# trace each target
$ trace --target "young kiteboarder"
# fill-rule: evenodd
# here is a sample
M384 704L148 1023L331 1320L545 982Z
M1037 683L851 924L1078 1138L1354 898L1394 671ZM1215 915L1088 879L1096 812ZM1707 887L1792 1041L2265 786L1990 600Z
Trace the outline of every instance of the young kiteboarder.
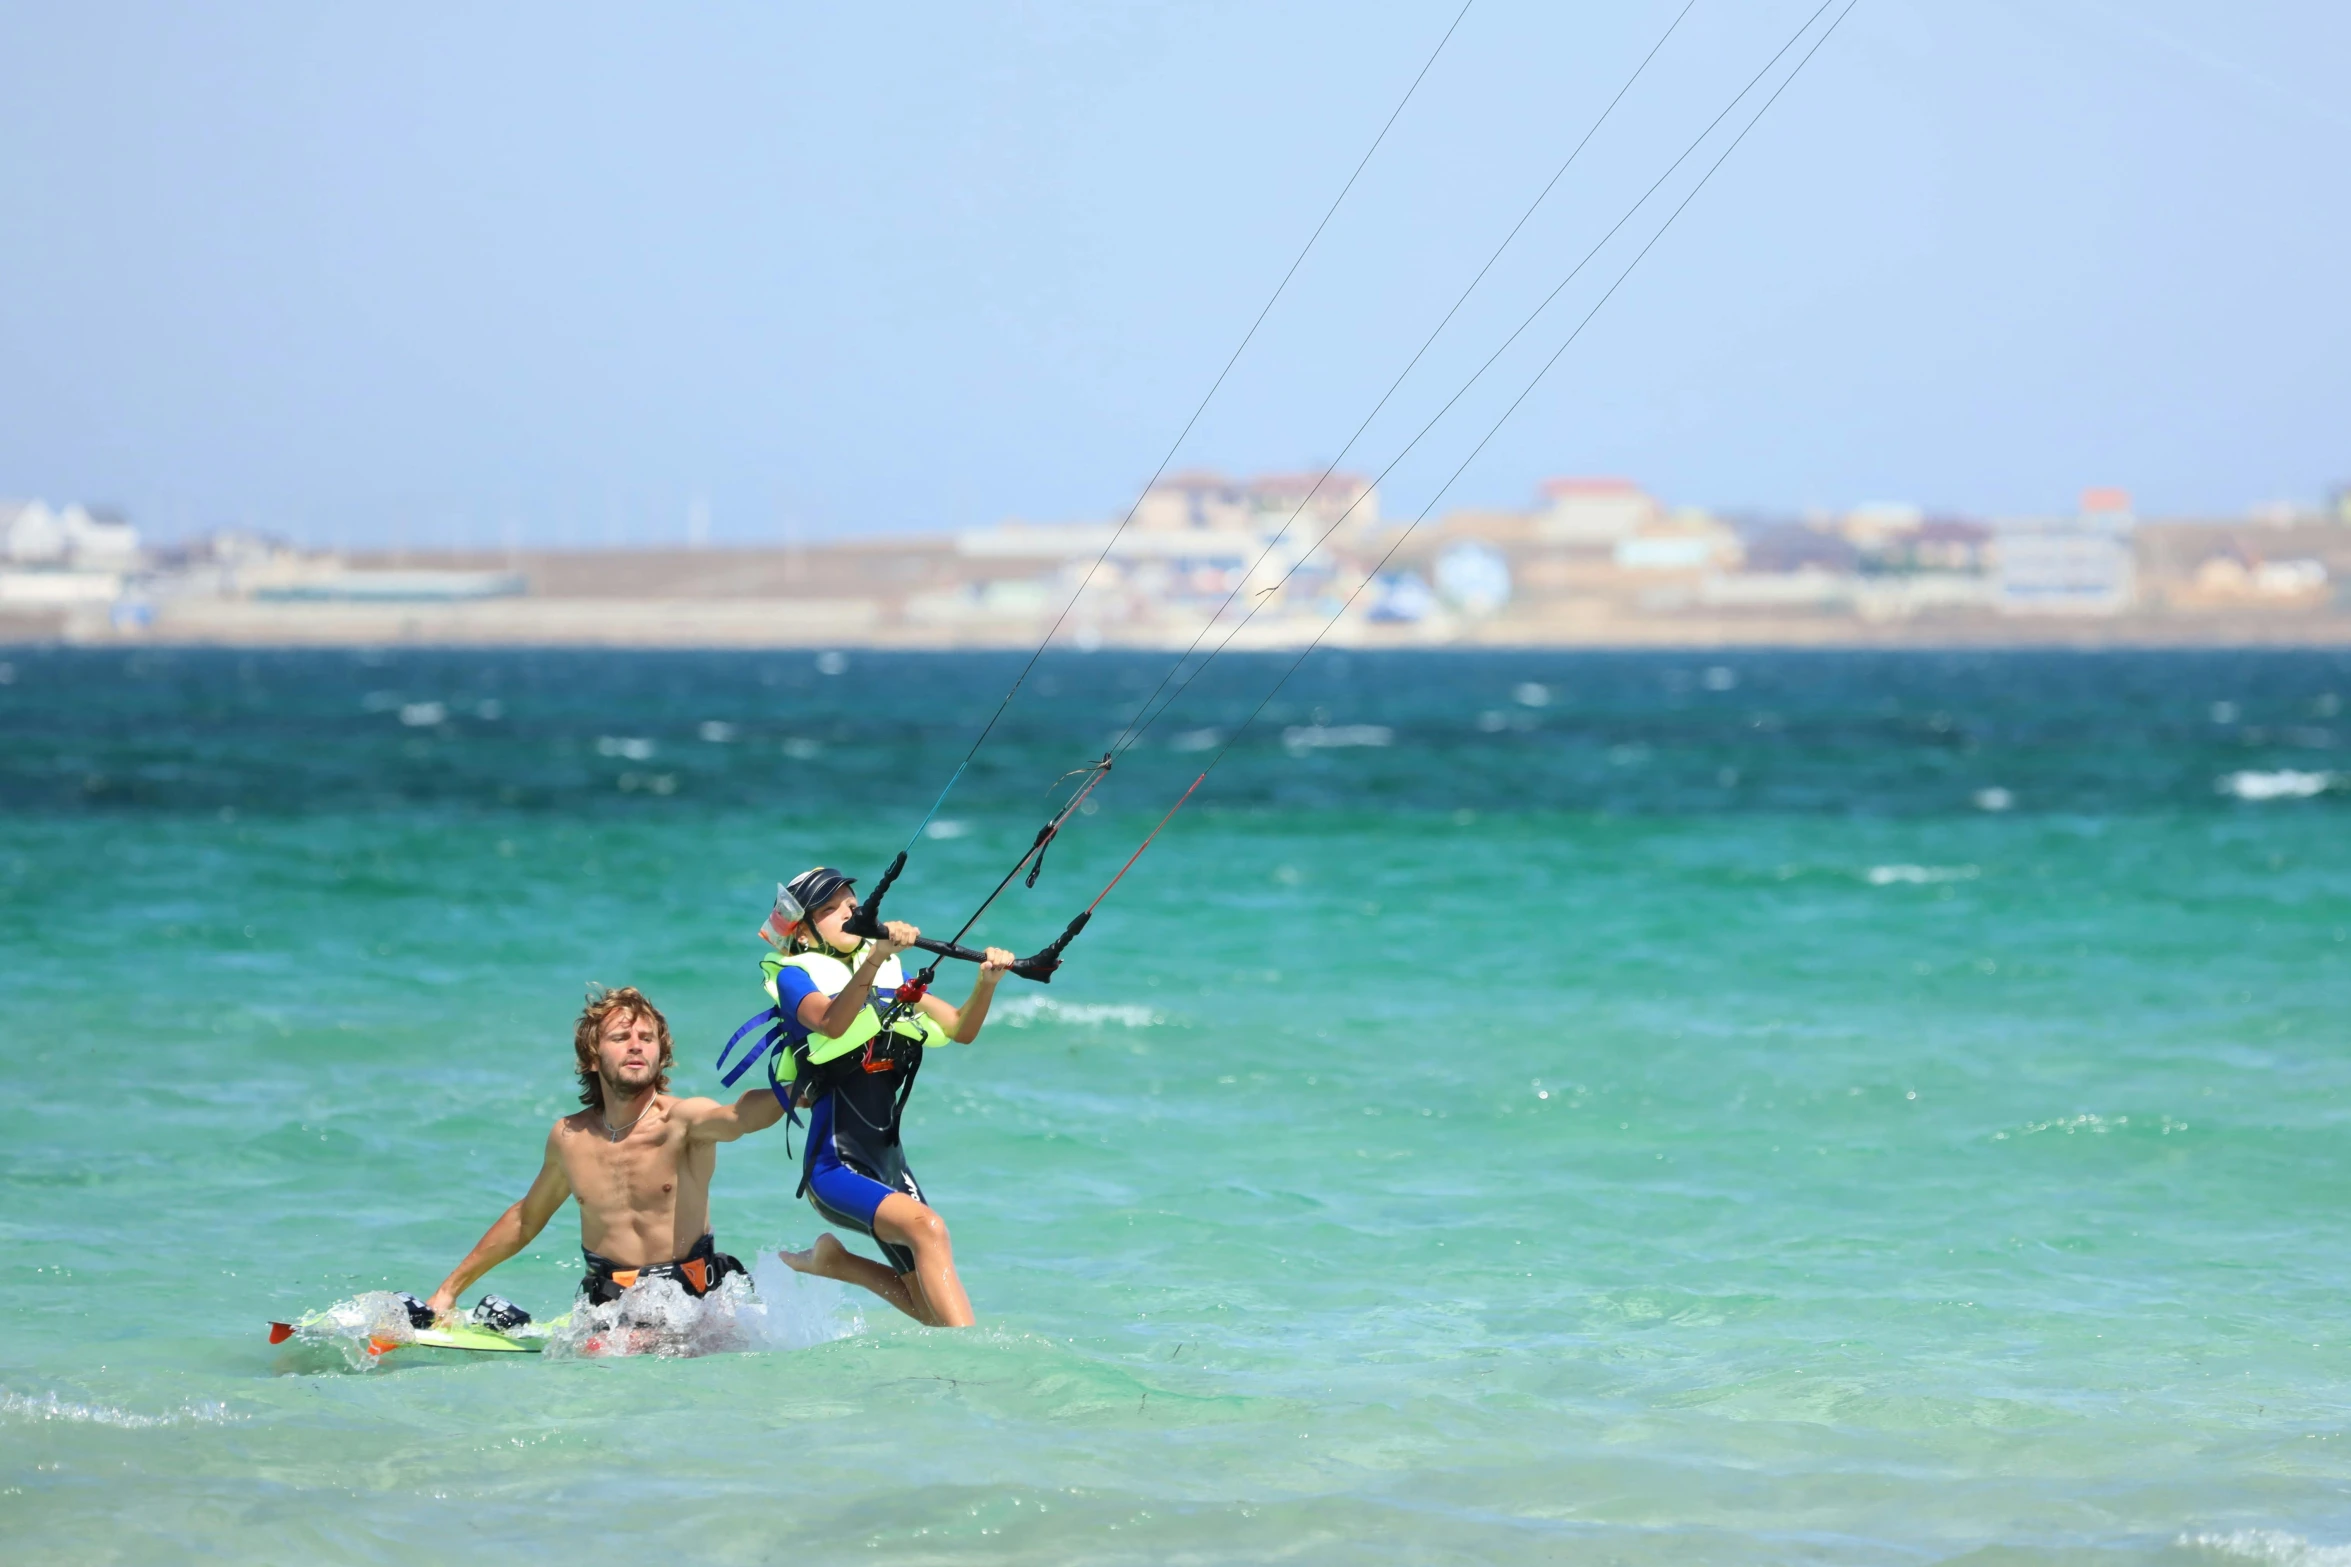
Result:
M860 1285L927 1325L960 1327L975 1319L955 1269L947 1226L925 1198L906 1161L899 1134L905 1105L927 1047L976 1039L998 983L1016 959L1007 949L988 948L972 993L959 1009L907 982L897 956L921 934L910 923L889 921L878 938L859 938L846 929L858 907L852 879L829 867L817 867L784 886L762 935L779 949L761 962L767 989L777 1004L782 1088L811 1113L801 1188L827 1223L872 1237L887 1258L886 1264L853 1254L827 1233L805 1252L783 1252L783 1260L799 1271Z
M668 1278L698 1299L743 1265L715 1249L709 1222L709 1188L718 1144L773 1125L783 1114L779 1101L763 1087L726 1106L706 1098L673 1098L666 1092L673 1051L666 1019L639 990L625 986L593 996L576 1022L574 1044L583 1110L556 1120L548 1136L542 1167L526 1194L495 1221L427 1302L438 1319L451 1317L458 1294L529 1244L568 1197L577 1198L586 1268L581 1295L590 1304L607 1304L640 1280Z

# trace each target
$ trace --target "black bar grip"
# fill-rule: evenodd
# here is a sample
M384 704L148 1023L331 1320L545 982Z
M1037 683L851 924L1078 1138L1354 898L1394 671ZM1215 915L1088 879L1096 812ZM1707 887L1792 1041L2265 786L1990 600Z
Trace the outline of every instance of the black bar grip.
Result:
M914 947L944 957L979 963L985 960L985 952L956 942L922 937L910 944Z
M1083 925L1088 916L1082 914L1055 942L1035 955L1015 960L1008 971L1022 978L1049 984L1052 973L1059 967L1061 951ZM922 937L910 944L916 948L942 957L977 963L985 962L986 952L957 942Z
M1040 983L1048 983L1060 964L1063 949L1084 927L1090 918L1091 911L1085 911L1075 918L1059 937L1048 946L1032 956L1018 959L1010 967L1009 973ZM985 962L985 952L957 942L921 937L909 945L942 957L977 963Z
M906 852L900 851L873 889L869 897L859 900L857 910L843 926L846 934L865 938L879 938L884 934L879 919L879 911L883 898L906 865Z
M1092 910L1080 912L1051 944L1032 956L1018 960L1011 966L1011 972L1025 979L1040 983L1050 983L1052 976L1061 963L1061 953L1088 923Z

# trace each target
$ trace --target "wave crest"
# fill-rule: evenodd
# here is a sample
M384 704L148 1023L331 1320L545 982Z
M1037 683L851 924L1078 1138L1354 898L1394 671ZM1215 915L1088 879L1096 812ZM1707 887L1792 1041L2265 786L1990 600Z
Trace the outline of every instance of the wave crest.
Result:
M124 1429L149 1429L192 1424L223 1425L236 1419L223 1403L213 1402L189 1405L158 1415L141 1414L101 1404L88 1404L63 1400L55 1391L38 1397L11 1392L0 1393L0 1416L21 1420L106 1426Z
M2230 773L2215 781L2216 792L2250 802L2310 798L2345 784L2345 775L2323 772L2282 769L2271 771L2246 770Z
M1061 1023L1085 1026L1113 1026L1140 1028L1158 1026L1166 1021L1164 1015L1146 1006L1135 1004L1062 1002L1046 996L1027 995L996 1004L989 1018L1015 1028L1025 1028L1040 1023Z
M1873 866L1865 874L1870 886L1884 886L1898 884L1929 884L1971 880L1980 877L1980 868L1971 864L1951 867L1894 864Z

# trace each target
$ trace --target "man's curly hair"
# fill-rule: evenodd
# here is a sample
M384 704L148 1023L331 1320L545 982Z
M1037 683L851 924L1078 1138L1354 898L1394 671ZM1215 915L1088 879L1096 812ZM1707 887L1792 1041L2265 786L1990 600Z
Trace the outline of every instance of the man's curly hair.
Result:
M616 1013L628 1013L633 1019L650 1019L660 1042L659 1073L653 1086L658 1093L669 1089L669 1069L673 1063L672 1039L664 1016L641 991L630 985L608 990L593 989L575 1025L575 1053L582 1105L602 1111L604 1104L603 1084L597 1069L597 1047L603 1026Z

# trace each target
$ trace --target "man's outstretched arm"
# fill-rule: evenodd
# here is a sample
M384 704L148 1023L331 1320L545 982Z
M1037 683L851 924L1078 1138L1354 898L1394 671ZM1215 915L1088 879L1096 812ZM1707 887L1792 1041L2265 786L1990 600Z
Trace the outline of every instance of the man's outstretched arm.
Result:
M678 1100L670 1112L687 1123L692 1137L700 1141L725 1142L770 1127L782 1118L783 1108L775 1093L764 1087L745 1092L731 1105L704 1098Z
M454 1313L456 1297L489 1271L521 1251L537 1235L572 1192L556 1146L561 1123L549 1133L542 1167L526 1194L496 1219L459 1265L446 1278L427 1303L438 1317Z

